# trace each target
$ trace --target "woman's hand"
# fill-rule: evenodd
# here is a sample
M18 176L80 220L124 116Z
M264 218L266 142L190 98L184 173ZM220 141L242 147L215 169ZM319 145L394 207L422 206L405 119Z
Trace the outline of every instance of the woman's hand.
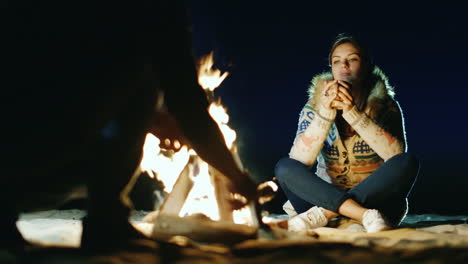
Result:
M350 88L351 88L349 84L343 81L338 80L337 97L335 101L334 99L331 105L334 109L341 110L345 113L352 109L354 106L353 98L349 92Z
M321 105L325 108L329 110L332 110L336 108L334 106L333 108L333 103L337 98L338 100L338 89L339 85L337 80L332 80L334 81L325 81L325 87L323 92L321 95L320 99Z

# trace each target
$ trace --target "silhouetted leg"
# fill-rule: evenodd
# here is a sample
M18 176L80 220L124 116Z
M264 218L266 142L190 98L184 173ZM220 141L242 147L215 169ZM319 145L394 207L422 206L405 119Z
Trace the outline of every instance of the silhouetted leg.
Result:
M109 161L104 163L109 170L100 170L93 176L97 177L91 181L89 185L89 197L88 214L83 221L82 247L87 248L100 248L113 247L122 243L126 243L129 239L136 238L144 238L144 236L134 229L128 220L131 206L127 200L127 187L132 181L131 177L139 163L139 153L125 149L114 149L114 150L129 153L127 159L115 159L115 163Z
M364 207L377 209L394 225L398 225L401 220L404 216L406 212L406 199L412 188L417 177L419 169L419 162L413 154L407 153L403 153L393 157L387 161L378 169L374 173L348 192L354 200Z
M113 119L103 131L97 143L98 147L96 154L92 160L97 168L94 172L90 170L89 184L89 204L88 215L83 223L83 229L82 246L87 248L113 246L132 238L145 238L145 236L138 232L128 221L130 210L130 202L128 195L138 175L134 172L139 166L143 145L148 128L148 122L151 118L153 113L155 100L153 86L134 83L133 88L137 91L125 107L116 112Z
M29 245L29 243L25 241L18 229L16 225L16 222L18 218L18 214L14 207L14 197L5 197L3 197L7 195L0 195L0 201L3 206L2 211L2 215L0 218L0 248L6 248L14 250L21 250L27 245ZM9 200L4 200L6 198Z

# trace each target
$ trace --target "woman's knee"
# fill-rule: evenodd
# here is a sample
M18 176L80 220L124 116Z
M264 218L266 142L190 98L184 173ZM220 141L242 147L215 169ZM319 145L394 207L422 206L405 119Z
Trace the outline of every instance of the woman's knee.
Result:
M404 175L407 177L411 178L411 180L413 180L417 177L420 165L420 163L418 159L415 154L409 153L401 153L391 158L392 161L396 163L397 167L407 173L403 173L400 175Z
M419 168L419 161L415 154L404 152L406 153L401 153L392 157L392 158L387 161L395 162L399 163L399 166L402 166L406 168Z
M288 157L283 157L285 158L280 159L276 164L274 172L275 172L275 175L278 181L283 182L284 182L287 177L291 174L290 172L294 165L294 160Z

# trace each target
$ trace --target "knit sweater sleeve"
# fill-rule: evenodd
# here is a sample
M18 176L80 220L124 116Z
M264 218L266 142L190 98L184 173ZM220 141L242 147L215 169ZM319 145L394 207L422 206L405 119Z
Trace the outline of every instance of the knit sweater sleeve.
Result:
M319 153L323 146L325 140L336 115L336 110L329 110L319 105L318 105L316 110L312 108L310 103L307 103L301 112L298 125L298 128L294 142L289 155L290 158L297 160L308 166L312 165L315 161Z
M382 159L387 160L396 155L405 151L406 147L403 118L401 114L401 111L395 101L390 107L389 107L375 119L370 118L367 114L358 110L356 106L346 113L343 113L343 117L361 137Z

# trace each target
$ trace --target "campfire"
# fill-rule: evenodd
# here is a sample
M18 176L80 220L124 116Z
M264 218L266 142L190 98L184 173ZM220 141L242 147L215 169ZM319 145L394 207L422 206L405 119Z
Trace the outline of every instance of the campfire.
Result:
M200 158L193 149L183 146L177 141L171 142L169 139L162 139L148 132L143 150L143 158L140 165L141 170L164 184L164 190L168 195L159 209L148 218L155 223L153 233L156 238L169 240L173 237L181 235L200 241L216 241L221 239L225 242L234 241L248 237L255 236L259 225L259 221L253 204L249 204L239 209L233 207L232 199L246 199L239 194L228 192L226 177L222 177L221 173ZM209 113L217 123L224 136L226 145L231 151L239 166L242 167L235 142L236 132L228 126L229 116L220 101L214 99L214 91L229 74L213 68L213 52L201 59L198 71L198 80L200 85L205 91L210 102ZM168 150L160 147L162 140L164 140L164 145L172 150ZM179 149L175 153L174 149Z

